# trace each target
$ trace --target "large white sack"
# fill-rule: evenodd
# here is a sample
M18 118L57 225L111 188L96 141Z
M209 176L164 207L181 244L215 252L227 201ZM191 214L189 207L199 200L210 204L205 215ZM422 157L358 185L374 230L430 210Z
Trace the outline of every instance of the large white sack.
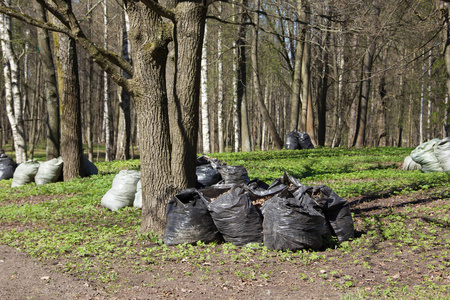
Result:
M421 165L423 172L442 172L443 168L441 167L439 162L437 159L434 151L435 145L439 143L440 139L437 138L424 143L423 143L418 146L412 151L410 155L413 161Z
M136 191L133 205L137 208L142 209L142 192L141 181L139 180L138 184L137 182L137 187Z
M442 166L443 171L450 171L450 137L446 137L446 138L441 140L440 142L436 144L434 151L435 151L435 155L440 164L441 168Z
M40 166L40 162L39 162L35 160L29 160L29 161L19 164L14 173L12 182L11 187L16 187L24 185L28 183L34 182L34 179L37 172Z
M408 171L416 170L420 170L422 169L421 165L417 163L412 160L411 156L406 156L408 157L405 157L403 165L403 170Z
M132 205L134 200L138 181L140 180L140 172L133 170L121 170L115 177L112 184L112 188L104 195L101 201L101 205L113 211L115 211L121 208Z
M35 181L37 185L41 185L46 184L52 182L57 182L61 175L62 170L63 166L63 161L61 155L60 157L49 160L41 163L35 177Z

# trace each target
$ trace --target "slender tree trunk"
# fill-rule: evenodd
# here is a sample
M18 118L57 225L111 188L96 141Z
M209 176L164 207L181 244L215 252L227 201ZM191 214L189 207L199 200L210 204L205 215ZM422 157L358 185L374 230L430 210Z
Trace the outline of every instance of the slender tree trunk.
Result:
M449 116L448 118L449 112L449 96L448 92L445 96L445 107L443 124L442 129L442 136L445 137L449 136L450 134L449 122Z
M355 141L357 132L358 121L359 111L359 97L351 97L350 108L350 114L347 120L347 122L349 129L348 135L347 146L350 147L354 146ZM360 75L356 69L357 68L352 68L351 73L351 78L354 83L352 86L352 90L359 95L360 93L361 85L356 82L360 82ZM358 44L358 38L356 34L352 38L352 56L355 56Z
M37 137L38 135L37 130L38 132L38 120L41 116L40 109L40 92L41 70L41 62L39 59L36 64L36 77L35 88L31 105L31 113L30 117L31 121L31 126L29 138L30 144L30 148L29 153L30 159L34 159L34 153L35 145L38 141Z
M339 147L341 144L342 132L343 126L342 117L343 93L343 78L345 62L344 50L345 40L345 36L340 29L337 35L337 41L338 45L336 51L337 60L335 69L338 77L338 81L336 87L336 95L335 118L335 125L334 134L332 142L332 147Z
M424 142L424 119L423 121L424 113L424 100L425 94L424 96L425 86L425 78L424 80L425 74L425 58L423 57L422 66L422 72L421 87L420 102L420 106L419 125L419 136L420 144ZM422 55L424 56L425 54L424 49Z
M367 121L367 111L369 99L371 85L371 81L373 61L375 53L376 47L376 38L372 37L367 51L364 56L363 71L363 77L361 85L361 92L359 97L360 107L358 122L358 127L356 139L355 144L356 147L362 147L365 145L365 141ZM379 8L374 8L374 15L379 16L380 12Z
M103 72L103 90L104 112L103 122L105 137L105 161L109 161L113 160L113 149L112 151L113 143L112 124L111 101L109 98L109 83L108 76L107 72ZM108 19L107 0L103 0L103 11L104 39L104 49L108 49Z
M218 40L217 44L218 58L218 68L217 72L218 72L217 78L218 90L217 104L218 108L217 114L218 128L218 144L220 153L224 152L225 148L224 142L225 142L224 138L223 113L224 91L223 67L222 30L222 26L223 25L219 24L218 31ZM218 2L219 16L222 12L222 2Z
M403 143L404 119L405 120L404 116L406 99L404 99L404 77L405 76L401 75L399 81L399 90L401 98L400 103L399 113L398 126L397 143L396 147L402 147Z
M119 104L119 113L117 141L116 156L116 160L126 160L130 158L131 130L130 95L127 90L119 86L118 92L120 101ZM131 49L130 44L128 38L129 26L129 22L128 15L125 10L123 13L123 24L122 47L122 54L125 60L131 63L132 62L131 55ZM132 77L127 73L123 71L123 75L128 79Z
M304 25L307 19L305 8L302 0L297 0L296 4L297 6L297 12L299 20L302 21L299 25L300 36L296 43L295 52L295 59L291 89L292 89L290 103L291 101L291 113L290 118L289 131L296 129L298 129L299 117L300 113L301 95L301 85L302 77L301 79L302 62L304 50L306 30L308 28Z
M60 156L60 114L58 93L58 89L53 58L50 43L50 39L48 31L37 27L37 39L39 50L39 57L42 62L42 76L44 83L44 95L47 113L46 120L46 159L49 160ZM45 11L42 6L35 1L33 3L37 18L44 21L47 21L47 17Z
M450 14L449 3L444 3L445 11L443 15L444 19L444 41L445 45L444 52L444 57L447 74L447 78L446 83L447 87L446 110L446 115L447 117L444 124L444 128L446 133L445 136L450 136L450 125L448 120L448 116L450 109L448 105L448 96L450 93Z
M428 93L427 118L427 140L431 140L432 138L431 118L432 108L432 104L431 100L432 96L431 87L431 83L433 79L432 76L432 50L430 50L428 60L428 77L429 79L427 89Z
M207 26L205 23L205 36L203 44L201 66L201 106L202 128L202 141L203 153L207 153L211 152L210 141L209 116L209 110L208 93L207 89L208 81L207 71L208 67L207 54L207 46L206 42L207 30Z
M325 146L326 134L326 122L327 100L328 86L329 64L329 53L330 25L330 21L328 21L327 28L328 29L325 33L323 45L323 50L322 60L323 62L321 79L319 95L317 104L318 110L318 145Z
M246 152L251 151L251 146L249 126L248 113L248 105L246 89L247 85L247 61L246 52L247 44L246 39L247 27L248 26L244 25L248 18L246 13L242 12L240 19L240 24L238 31L238 38L236 43L237 49L237 61L238 65L237 82L237 93L238 103L241 106L238 108L240 119L240 139L241 150ZM248 7L248 0L241 0L242 7Z
M24 163L27 159L27 147L24 122L23 117L23 104L20 90L19 67L16 57L14 53L11 41L12 37L11 26L11 19L9 16L1 14L0 17L0 32L1 44L3 55L3 67L5 83L5 87L6 109L8 117L12 130L17 163ZM11 5L11 0L2 0L7 7Z
M252 69L253 75L254 96L256 97L259 107L260 112L262 115L264 120L268 127L269 132L274 142L274 146L278 149L283 149L283 142L280 137L278 133L272 118L264 103L264 99L260 85L259 70L257 58L258 54L258 33L259 17L258 13L254 13L254 19L255 25L253 28L253 32L251 50ZM255 5L254 6L255 8L259 8L260 2L259 0L254 0Z

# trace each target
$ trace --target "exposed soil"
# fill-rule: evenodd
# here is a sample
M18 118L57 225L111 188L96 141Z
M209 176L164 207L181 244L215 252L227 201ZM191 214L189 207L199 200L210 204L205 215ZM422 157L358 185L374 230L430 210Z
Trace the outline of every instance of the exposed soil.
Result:
M307 264L300 260L290 261L274 257L262 261L253 258L243 261L235 261L222 257L215 257L199 266L186 261L166 261L140 273L130 267L136 258L129 257L126 263L111 263L119 279L113 282L103 283L101 281L89 282L64 272L63 261L37 261L13 248L0 245L0 299L161 299L165 298L184 299L207 299L219 297L226 299L339 299L345 294L357 293L358 289L369 292L390 287L389 283L395 282L396 287L412 287L432 281L439 285L450 285L449 268L430 268L434 255L442 258L443 245L438 243L434 249L410 248L399 249L393 242L381 239L352 255L336 249L327 249L316 254L326 256L325 260L317 259ZM363 216L389 214L400 212L407 214L413 208L438 206L449 203L450 197L430 197L437 191L425 191L411 195L393 196L377 199L360 198L350 199L358 239L364 232ZM433 222L445 231L442 239L450 239L449 211L441 211L447 217L428 215L418 216L423 220ZM250 278L249 270L258 270L256 278ZM418 215L411 213L411 219L407 222L414 222ZM436 223L436 216L443 222ZM242 270L242 276L235 270ZM29 199L32 203L38 199ZM363 263L355 263L358 259Z

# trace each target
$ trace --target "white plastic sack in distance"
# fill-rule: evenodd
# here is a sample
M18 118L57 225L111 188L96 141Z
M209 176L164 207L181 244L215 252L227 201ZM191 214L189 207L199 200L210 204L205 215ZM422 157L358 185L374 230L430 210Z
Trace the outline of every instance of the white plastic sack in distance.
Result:
M51 159L51 160L44 162L41 163L38 170L36 175L35 178L36 185L41 185L46 184L52 182L57 182L60 177L62 171L63 165L63 161L61 155L60 157Z
M134 200L133 206L137 208L142 209L142 194L141 181L139 180L137 184L137 187Z
M428 172L442 172L443 170L436 156L434 151L435 145L439 143L440 139L437 138L424 143L423 143L418 146L412 151L410 155L413 161L421 165L422 167L422 171L427 173Z
M24 185L29 183L34 182L35 175L36 175L40 166L40 162L39 162L35 160L30 160L28 161L20 164L16 169L14 173L12 182L11 187L16 187Z
M115 177L112 184L112 188L104 195L101 201L101 205L113 211L115 211L121 208L132 205L135 195L138 181L140 180L140 172L133 170L121 170Z
M446 138L441 140L440 142L436 144L435 149L434 148L435 155L440 164L440 165L445 172L450 171L450 137L446 137Z
M416 163L412 160L411 156L406 156L408 157L405 157L403 165L403 170L408 171L417 170L421 170L422 168L420 164Z

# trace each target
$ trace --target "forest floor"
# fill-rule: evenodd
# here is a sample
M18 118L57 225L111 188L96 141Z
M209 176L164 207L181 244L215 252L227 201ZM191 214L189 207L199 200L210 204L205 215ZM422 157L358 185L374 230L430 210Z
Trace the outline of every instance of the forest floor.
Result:
M282 260L278 257L269 257L259 261L254 255L247 259L235 260L226 255L214 257L201 265L196 265L186 261L164 261L142 272L131 269L134 257L126 257L127 262L119 261L111 263L118 278L112 282L88 281L79 273L75 276L63 270L64 261L36 260L14 248L0 245L0 299L167 299L209 299L219 297L223 299L331 299L394 298L414 299L435 298L450 299L450 259L449 250L450 237L449 210L438 207L449 207L450 197L435 197L436 192L430 189L411 194L391 196L377 199L356 198L350 200L357 235L353 241L336 248L329 248L318 252L315 260L288 259ZM417 230L417 224L428 224L427 235L437 232L435 241L433 245L408 242L405 238L392 239L386 236L390 234L403 234L386 232L385 221L395 222L395 218L385 218L388 216L398 216L404 226L398 230ZM361 236L376 234L376 239L364 239L366 246L351 247ZM368 220L375 220L370 226Z

